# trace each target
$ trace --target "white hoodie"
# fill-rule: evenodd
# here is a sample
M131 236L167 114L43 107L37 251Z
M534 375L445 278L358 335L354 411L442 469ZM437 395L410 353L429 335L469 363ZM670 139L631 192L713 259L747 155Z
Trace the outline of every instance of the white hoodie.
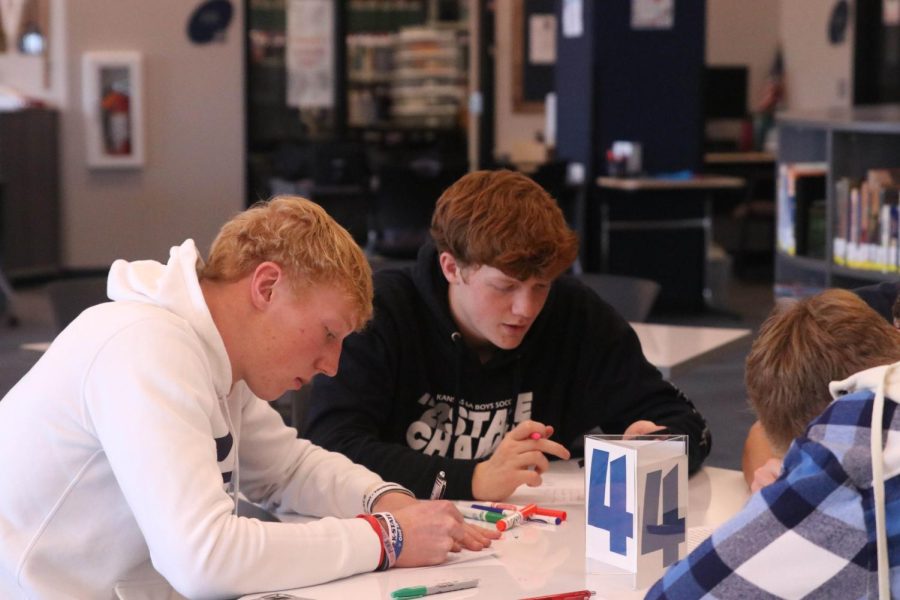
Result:
M366 521L351 517L368 509L363 497L383 480L370 471L296 437L295 430L285 427L276 413L239 381L234 387L226 350L203 298L195 270L200 257L192 240L171 249L169 263L115 261L109 274L108 293L113 302L88 309L58 336L46 353L0 403L0 598L103 598L141 596L166 597L169 592L159 573L180 593L191 598L234 596L249 592L300 587L375 569L381 545ZM240 467L241 492L270 509L291 510L314 516L337 515L307 524L268 523L233 515L234 503L223 482Z

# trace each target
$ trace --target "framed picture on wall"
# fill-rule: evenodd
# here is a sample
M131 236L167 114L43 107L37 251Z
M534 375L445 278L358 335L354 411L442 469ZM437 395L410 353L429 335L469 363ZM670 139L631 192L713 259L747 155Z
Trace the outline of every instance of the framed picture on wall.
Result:
M544 111L544 103L546 95L554 90L554 79L556 56L557 21L554 0L512 0L512 31L511 44L513 76L513 111L523 113L539 113Z
M142 166L144 162L144 137L142 95L142 63L140 53L132 51L98 52L84 52L82 64L83 108L87 157L87 165L92 168L133 168Z

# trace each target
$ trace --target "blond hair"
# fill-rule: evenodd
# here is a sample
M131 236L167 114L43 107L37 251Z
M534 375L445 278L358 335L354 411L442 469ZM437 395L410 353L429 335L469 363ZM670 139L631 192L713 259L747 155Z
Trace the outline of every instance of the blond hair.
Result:
M859 371L900 360L900 334L883 318L854 293L840 289L829 289L817 295L776 307L763 324L746 360L745 381L750 402L757 414L775 451L783 454L794 438L803 434L808 423L832 401L828 388L829 382L844 379Z
M293 289L299 292L303 289L322 284L334 286L346 293L354 308L356 329L361 329L371 317L373 292L371 270L365 256L350 234L318 205L306 199L290 196L278 196L267 201L258 203L238 214L223 226L212 244L207 263L199 267L198 274L201 280L233 282L249 274L262 262L271 261L282 267L287 273Z
M523 174L506 170L471 172L452 184L439 198L432 218L431 233L439 252L448 252L464 266L491 266L521 281L535 275L554 278L570 267L578 254L578 238L568 225L557 203L541 186Z

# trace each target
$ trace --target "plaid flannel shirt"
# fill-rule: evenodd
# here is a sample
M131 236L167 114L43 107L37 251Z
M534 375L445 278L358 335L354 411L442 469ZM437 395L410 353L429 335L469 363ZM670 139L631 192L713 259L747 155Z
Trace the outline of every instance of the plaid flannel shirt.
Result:
M877 597L876 535L870 445L871 414L878 381L887 372L880 366L831 385L833 395L838 397L808 428L805 436L795 440L785 457L782 474L776 482L752 496L742 511L721 527L683 560L673 565L648 593L647 599L740 598L830 598L848 599ZM883 418L885 501L892 597L900 597L900 413L895 398L900 398L900 369L890 374L886 388Z

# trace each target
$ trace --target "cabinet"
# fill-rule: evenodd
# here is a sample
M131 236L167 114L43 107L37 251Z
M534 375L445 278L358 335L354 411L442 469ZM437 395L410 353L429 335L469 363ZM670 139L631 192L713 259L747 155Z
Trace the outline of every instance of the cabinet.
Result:
M3 272L12 277L52 274L59 269L59 210L57 112L38 108L0 113L0 225L0 264Z
M778 116L779 149L778 154L779 182L777 218L778 242L776 246L775 279L776 294L784 296L805 295L829 287L853 287L898 277L897 260L897 192L900 186L900 134L900 105L880 105L818 111L786 113ZM824 180L823 203L816 204L815 192L805 198L791 187L790 172L799 171L808 173L819 170ZM824 231L821 253L807 239L807 251L790 244L790 232L797 234L804 224L813 223L821 218ZM813 224L806 232L816 232ZM898 176L897 184L889 180Z

